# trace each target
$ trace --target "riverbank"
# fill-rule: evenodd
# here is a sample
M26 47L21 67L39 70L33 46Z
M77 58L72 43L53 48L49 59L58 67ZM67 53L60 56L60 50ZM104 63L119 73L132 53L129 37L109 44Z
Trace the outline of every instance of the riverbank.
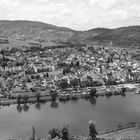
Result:
M133 128L123 129L115 132L109 133L103 135L99 135L98 138L104 138L106 140L140 140L140 128L136 127Z
M83 88L79 88L75 89L69 88L61 90L56 90L57 96L55 99L60 101L75 100L81 98L90 98L90 91L93 87L94 88L97 90L96 93L96 97L103 96L107 96L120 95L125 96L128 92L136 93L137 89L139 88L139 84L123 84L119 85L115 85L107 87L105 86L91 87ZM20 103L17 101L18 95L21 95L23 98L26 94L28 97L28 101L27 99L26 103L46 102L48 102L54 100L50 92L49 94L49 90L46 91L34 92L27 92L11 93L15 96L12 96L12 98L0 98L0 105L3 106L7 106ZM24 104L25 102L26 101L22 100L21 99L20 104ZM125 92L122 92L122 88L125 88ZM37 94L39 94L39 98L38 100Z
M136 124L135 122L132 122L124 125L120 125L117 127L111 130L107 130L102 132L98 132L97 139L98 140L139 140L140 138L140 124ZM70 135L70 139L68 140L88 140L88 137L86 136L74 136ZM27 137L26 135L26 138L10 138L7 140L28 140L32 139L32 136L28 137L30 136ZM49 140L46 135L46 138L40 138L36 137L35 140ZM57 137L52 139L50 140L61 140L61 139Z
M124 125L119 125L115 128L110 130L102 131L104 132L98 132L97 139L98 140L140 140L140 124L134 123L136 122L132 122ZM74 140L88 140L88 137L84 136L76 136L75 135Z
M98 135L98 138L103 138L109 140L107 139L112 140L129 140L127 139L132 140L139 140L140 138L140 124L138 124L131 122L133 123L130 123L126 125L122 126L120 125L115 129L109 132L101 133Z

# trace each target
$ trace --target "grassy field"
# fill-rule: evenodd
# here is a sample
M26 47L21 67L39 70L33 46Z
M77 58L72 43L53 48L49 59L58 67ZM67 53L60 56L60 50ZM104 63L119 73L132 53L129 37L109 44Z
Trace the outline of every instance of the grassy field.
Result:
M138 127L133 127L135 128L131 128L118 131L115 132L102 135L97 136L100 138L104 138L108 140L108 139L111 140L140 140L140 128Z
M103 134L98 133L100 134L97 136L97 140L140 140L140 126L137 124L129 128L124 128L124 129L122 128L121 130L117 130L117 128L113 130L110 131L112 132L107 132L107 131ZM86 140L88 139L87 136L77 136L77 139L82 140Z
M0 43L0 49L9 48L14 48L12 47L17 48L31 47L33 44L32 43L40 44L39 43L40 42L33 40L24 40L26 41L22 40L21 40L14 38L9 37L7 38L0 37L0 39L3 39L1 40L6 39L7 39L9 43L5 44ZM45 47L52 46L56 46L56 43L50 42L45 42L41 43L42 46Z

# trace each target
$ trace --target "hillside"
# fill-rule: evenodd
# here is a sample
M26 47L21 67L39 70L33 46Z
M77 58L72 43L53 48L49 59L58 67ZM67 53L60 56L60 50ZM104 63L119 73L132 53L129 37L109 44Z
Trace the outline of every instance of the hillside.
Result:
M28 41L30 40L39 41L41 40L46 43L51 43L58 44L68 42L68 43L72 43L97 44L110 44L120 46L139 46L140 44L140 26L135 26L123 27L114 29L98 28L93 29L85 31L77 31L67 28L55 26L53 25L40 22L30 21L9 21L3 20L5 21L0 21L0 36L2 37L9 38L13 38L17 40Z
M113 29L104 30L104 31L100 33L95 36L88 36L88 38L86 38L86 40L94 42L95 41L99 43L110 43L114 45L121 46L139 46L140 44L140 26L131 26L127 27L124 27Z
M15 38L19 39L20 38L24 38L28 40L31 39L42 39L46 41L46 42L49 41L58 40L67 41L73 34L73 30L66 28L61 27L57 27L52 25L39 22L27 21L0 21L0 35L3 36Z

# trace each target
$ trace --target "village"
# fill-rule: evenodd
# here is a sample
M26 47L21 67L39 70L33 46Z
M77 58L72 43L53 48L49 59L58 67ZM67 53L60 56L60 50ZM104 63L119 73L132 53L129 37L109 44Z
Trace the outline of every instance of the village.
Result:
M10 48L0 51L1 55L1 60L0 71L1 73L0 82L1 98L0 105L10 105L13 98L14 103L18 103L19 101L24 102L24 101L28 102L30 98L37 98L34 102L38 101L38 98L43 100L55 98L58 96L60 100L71 99L76 99L80 97L88 97L90 93L96 94L96 96L101 95L123 94L126 90L126 86L125 88L124 85L131 84L135 84L139 85L140 79L140 65L139 60L135 59L132 54L125 49L116 49L104 47L95 47L91 45L79 45L71 47L69 46L66 47L60 46L52 48L42 47L38 46L25 49ZM137 88L136 92L139 93L139 88Z

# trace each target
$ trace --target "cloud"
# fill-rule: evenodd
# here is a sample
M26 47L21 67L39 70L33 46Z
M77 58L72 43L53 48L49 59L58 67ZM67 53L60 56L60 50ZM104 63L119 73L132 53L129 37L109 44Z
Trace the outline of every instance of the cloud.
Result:
M110 9L108 8L112 7L112 5L113 5L117 2L114 0L90 0L90 2L89 3L94 6L98 7L102 9Z
M44 22L61 26L64 26L80 30L85 30L96 27L110 27L110 28L129 25L138 24L140 20L140 1L138 0L0 0L0 19L15 20L35 20Z

